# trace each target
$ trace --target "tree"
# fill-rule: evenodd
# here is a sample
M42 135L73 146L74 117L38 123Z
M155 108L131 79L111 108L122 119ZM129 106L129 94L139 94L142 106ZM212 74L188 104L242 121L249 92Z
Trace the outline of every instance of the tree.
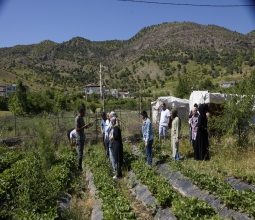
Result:
M49 95L46 93L38 92L34 92L32 93L28 93L27 96L27 101L28 105L27 112L29 114L34 114L49 113L53 112L54 104L54 103L53 99L50 99Z
M236 58L235 62L236 60L236 65L238 69L238 72L241 73L242 72L242 68L241 70L242 66L243 59L242 55L240 55Z
M254 94L255 88L254 84L255 82L255 70L253 73L242 81L240 81L238 85L233 87L228 92L228 97L227 101L223 105L223 115L216 118L213 126L223 134L228 135L232 135L237 136L237 145L243 147L247 145L248 139L248 133L250 121L251 118L254 114L254 110L253 106L255 102L255 98L253 94Z
M176 97L183 98L190 93L190 83L188 82L188 78L186 77L179 77L178 80L178 84L176 88L175 95Z
M16 92L12 94L9 94L9 98L8 102L10 111L15 115L23 115L27 114L27 98L26 89L23 85L21 80L18 80L18 83L16 87Z
M92 112L95 113L96 109L97 109L97 105L93 102L91 103L90 103L89 107Z
M180 72L181 66L181 64L177 64L177 67Z
M0 96L0 110L7 111L8 109L8 98L6 97Z
M199 86L199 90L207 90L214 89L214 86L212 82L208 77L206 80L201 82Z
M205 74L207 73L207 69L205 68L203 68L202 73Z
M56 96L55 97L55 106L56 112L58 112L62 110L66 110L67 106L66 97L65 95L60 94Z

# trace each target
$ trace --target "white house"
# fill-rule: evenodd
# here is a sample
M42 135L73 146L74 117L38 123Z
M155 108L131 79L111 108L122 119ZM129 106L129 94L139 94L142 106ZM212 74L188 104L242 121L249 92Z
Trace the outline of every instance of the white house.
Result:
M100 86L95 84L86 84L84 90L85 94L90 94L95 93L100 95ZM102 88L102 92L104 92L105 87L103 86Z
M226 81L224 82L220 82L220 87L224 88L228 88L237 84L237 82L235 81Z
M128 92L119 92L119 97L122 98L134 98L134 95Z
M0 96L2 96L7 97L9 93L12 93L16 91L16 86L17 86L16 84L12 84L0 83ZM25 90L28 91L30 90L28 86L23 86L27 89Z
M105 86L102 86L102 94L109 95L111 95L116 98L134 98L134 95L130 94L132 93L126 92L120 92L116 89L106 89ZM86 84L84 90L85 94L90 94L95 93L99 95L100 95L100 86L95 84Z

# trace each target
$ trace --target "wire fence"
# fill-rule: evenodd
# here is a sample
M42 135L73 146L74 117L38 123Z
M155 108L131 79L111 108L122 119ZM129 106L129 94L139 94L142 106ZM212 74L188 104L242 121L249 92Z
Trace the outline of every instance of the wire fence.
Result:
M54 140L55 144L59 144L61 142L68 142L66 134L67 130L74 128L74 122L75 118L78 114L78 112L63 112L57 115L35 116L4 116L0 117L0 122L1 126L0 131L0 143L4 140L10 140L15 143L15 140L20 140L24 141L28 139L36 139L38 136L36 125L42 121L47 124L47 126L51 127L54 132ZM120 127L122 131L122 135L123 141L130 142L137 141L141 140L142 134L141 130L142 124L141 118L139 110L115 110L119 123ZM96 142L101 141L102 137L100 126L102 120L101 113L91 113L85 115L84 119L85 123L93 121L93 126L85 130L86 136L87 141ZM179 116L183 122L182 124L188 121L188 117L187 112L182 112L181 110ZM153 129L156 137L158 131L158 122L153 122ZM147 110L149 116L151 117L152 113L151 110Z

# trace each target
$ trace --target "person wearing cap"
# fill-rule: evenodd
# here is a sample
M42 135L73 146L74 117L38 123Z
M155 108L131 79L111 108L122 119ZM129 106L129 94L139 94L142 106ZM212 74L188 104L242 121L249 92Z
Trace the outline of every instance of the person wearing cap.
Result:
M152 125L147 113L145 110L142 110L141 113L143 125L142 123L142 130L143 140L145 144L145 151L147 159L147 164L151 166L152 164L152 150L153 138Z
M177 160L181 159L179 157L179 148L180 130L181 129L180 122L181 124L179 117L177 116L178 114L177 108L176 110L175 108L171 110L172 124L171 133L171 137L172 155L173 159Z
M110 134L110 140L111 140L113 144L112 147L114 159L116 170L116 175L112 178L114 179L118 178L122 178L122 174L121 167L123 163L123 146L122 139L121 130L116 122L117 122L116 116L111 118L112 129L113 131L111 136Z

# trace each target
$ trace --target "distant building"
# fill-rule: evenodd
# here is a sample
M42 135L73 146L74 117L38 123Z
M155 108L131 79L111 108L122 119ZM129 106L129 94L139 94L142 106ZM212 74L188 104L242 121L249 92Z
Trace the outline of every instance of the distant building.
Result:
M119 91L116 89L106 89L105 92L106 95L111 95L116 98L120 97L119 96Z
M237 82L235 81L226 81L224 82L220 82L220 87L224 88L228 88L237 84Z
M134 95L128 92L119 92L119 98L134 98Z
M8 94L14 92L16 92L16 86L18 85L14 84L0 83L0 96L8 97ZM25 90L28 91L31 89L27 86L23 86L27 89Z
M128 92L120 92L116 89L105 89L105 86L102 86L102 93L106 95L110 95L116 98L134 98L134 95ZM84 90L85 94L90 94L94 93L100 95L100 86L95 84L86 84Z
M90 94L95 93L100 95L100 86L95 84L89 84L85 85L85 86L84 90L85 94Z

